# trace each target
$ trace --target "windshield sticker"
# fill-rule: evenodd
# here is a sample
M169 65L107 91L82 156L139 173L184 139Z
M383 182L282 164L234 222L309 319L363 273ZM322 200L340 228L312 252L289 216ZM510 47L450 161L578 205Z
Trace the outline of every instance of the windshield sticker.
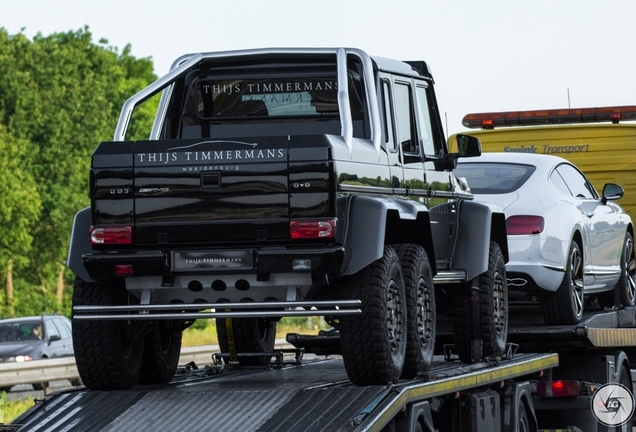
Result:
M336 79L314 78L267 78L265 79L241 79L212 81L206 80L198 82L198 94L195 108L199 117L211 119L224 118L232 119L237 118L241 119L248 118L338 115L337 95L338 91L338 83Z

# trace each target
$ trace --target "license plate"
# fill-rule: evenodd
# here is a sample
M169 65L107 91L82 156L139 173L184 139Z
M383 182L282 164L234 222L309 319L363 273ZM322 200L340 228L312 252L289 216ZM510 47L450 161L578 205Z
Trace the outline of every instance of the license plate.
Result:
M224 251L212 252L208 251L202 252L174 252L172 255L173 271L216 271L239 270L249 270L253 268L253 252L249 251Z

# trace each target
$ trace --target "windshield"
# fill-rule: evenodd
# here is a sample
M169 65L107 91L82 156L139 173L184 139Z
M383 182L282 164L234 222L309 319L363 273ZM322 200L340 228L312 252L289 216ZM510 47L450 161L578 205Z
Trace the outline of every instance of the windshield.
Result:
M460 163L455 170L456 177L465 178L473 194L503 194L513 192L522 186L532 174L536 168L530 165L502 163Z

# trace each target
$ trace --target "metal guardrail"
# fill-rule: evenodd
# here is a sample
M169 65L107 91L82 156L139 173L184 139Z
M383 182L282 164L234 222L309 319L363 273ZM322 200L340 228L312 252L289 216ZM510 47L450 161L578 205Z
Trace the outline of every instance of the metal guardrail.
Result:
M66 380L76 380L80 379L74 357L61 358L41 360L36 360L19 363L0 363L0 388L5 387L10 387L23 384L28 384ZM212 355L221 351L218 345L205 345L193 347L182 347L178 365L184 365L191 362L201 365L210 364L212 361ZM291 344L287 343L284 339L277 339L275 343L275 350L288 349L294 348Z

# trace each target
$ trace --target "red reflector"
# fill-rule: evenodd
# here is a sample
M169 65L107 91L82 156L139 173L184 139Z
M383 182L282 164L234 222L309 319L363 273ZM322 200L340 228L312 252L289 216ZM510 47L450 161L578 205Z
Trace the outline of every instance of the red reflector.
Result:
M569 397L578 396L580 393L580 384L578 381L570 380L560 380L558 381L540 381L538 387L538 394L542 397Z
M306 239L329 238L333 238L335 221L333 220L318 220L314 221L290 221L290 235L292 239Z
M95 245L108 244L132 244L132 226L119 226L117 227L91 227L89 231L90 239L91 244Z
M115 265L114 268L114 272L116 276L129 276L133 275L133 266L131 265Z
M507 234L510 235L521 235L540 234L544 229L545 222L543 217L539 216L511 216L506 220Z

